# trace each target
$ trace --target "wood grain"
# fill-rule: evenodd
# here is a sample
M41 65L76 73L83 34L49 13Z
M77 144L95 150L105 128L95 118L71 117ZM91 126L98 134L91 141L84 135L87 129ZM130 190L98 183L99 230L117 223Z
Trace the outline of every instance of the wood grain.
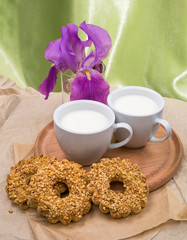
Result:
M124 147L108 150L103 157L113 158L115 157L126 158L130 158L131 162L139 165L142 172L146 175L148 184L151 191L156 190L170 180L175 174L182 160L183 150L181 142L177 134L173 130L171 137L163 142L159 143L148 142L146 146L142 148L135 149L131 149ZM34 146L34 152L36 156L42 153L47 155L51 157L55 157L59 160L66 157L60 148L57 142L52 121L39 133ZM156 137L163 137L165 134L165 130L160 126L156 134Z

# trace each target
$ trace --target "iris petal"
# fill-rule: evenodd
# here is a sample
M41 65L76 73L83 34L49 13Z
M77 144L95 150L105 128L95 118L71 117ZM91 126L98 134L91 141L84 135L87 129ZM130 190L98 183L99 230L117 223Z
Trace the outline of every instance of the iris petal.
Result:
M82 63L81 67L89 67L94 60L95 58L95 53L92 49L87 57L86 56L83 62Z
M68 29L66 27L62 27L63 37L63 38L50 42L47 46L45 52L45 58L50 61L53 62L58 70L67 71L65 70L71 69L74 73L78 68L78 62L77 64L75 53L70 49L68 45L69 39Z
M62 27L61 30L62 34L62 38L60 47L61 51L61 57L62 61L60 67L60 68L63 72L70 69L75 73L78 68L78 64L75 53L71 48L71 45L69 44L71 36L67 27Z
M60 67L62 60L62 56L61 45L62 39L59 39L55 40L49 43L46 48L45 53L45 58L49 61L53 62L56 66L57 68L61 68Z
M93 42L89 39L86 41L81 41L81 40L78 35L78 31L79 29L77 25L70 23L68 24L67 25L68 33L69 37L68 42L69 47L74 53L75 54L78 65L80 66L83 61L85 58L86 57L85 52L85 47L90 47L92 43ZM63 33L63 27L62 30L62 38L64 34Z
M54 65L53 67L50 68L52 69L50 69L48 77L46 78L40 86L39 88L39 92L46 96L45 99L45 100L48 99L49 94L54 88L56 84L56 82L58 71Z
M91 79L90 81L86 75L87 74L81 71L77 72L77 73L71 86L71 91L70 100L78 100L82 99L93 100L101 102L105 104L107 104L107 97L109 93L110 89L110 87L109 85L98 71L94 70L90 68L83 69L89 71Z
M79 27L87 34L89 39L94 43L95 47L95 58L93 62L91 63L90 67L92 67L97 64L97 63L102 61L102 60L108 56L112 43L111 39L107 31L100 27L95 25L90 24L86 24L85 20L84 22L81 23ZM88 57L86 58L89 58L89 54Z

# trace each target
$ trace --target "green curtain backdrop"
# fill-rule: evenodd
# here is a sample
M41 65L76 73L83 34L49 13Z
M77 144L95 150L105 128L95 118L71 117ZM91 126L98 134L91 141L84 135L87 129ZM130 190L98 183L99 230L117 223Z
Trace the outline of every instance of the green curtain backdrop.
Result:
M187 0L31 0L0 0L0 73L16 82L21 87L30 86L37 89L48 74L51 63L44 59L44 54L47 43L61 37L60 27L70 22L74 23L78 25L83 21L101 26L108 31L112 39L113 45L109 55L105 62L106 68L105 77L112 87L124 85L137 85L149 87L159 92L164 96L181 99L187 101ZM60 82L58 78L58 83L54 91L61 91Z

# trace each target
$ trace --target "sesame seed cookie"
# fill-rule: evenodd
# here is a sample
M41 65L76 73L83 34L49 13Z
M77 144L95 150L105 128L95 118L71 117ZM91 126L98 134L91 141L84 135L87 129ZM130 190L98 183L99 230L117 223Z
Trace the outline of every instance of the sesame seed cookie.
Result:
M119 218L128 216L129 214L138 213L141 211L141 208L146 206L147 202L147 195L149 194L149 190L146 182L146 178L144 174L140 172L140 170L138 166L132 163L127 159L120 160L120 158L112 158L114 159L103 158L97 163L92 164L91 171L87 174L90 181L88 185L88 189L92 195L92 199L93 203L99 205L99 209L104 213L110 213L113 218ZM125 189L124 193L118 192L118 193L110 189L110 182L117 181L122 182Z
M7 177L7 181L6 190L8 194L9 199L14 203L19 205L22 209L26 209L29 207L28 202L29 196L30 198L30 193L28 190L28 188L30 181L31 176L37 172L38 168L42 167L48 164L52 164L51 165L55 162L57 162L56 158L50 158L47 156L42 154L38 156L31 156L30 158L21 160L13 166L12 165L10 173ZM65 184L56 184L58 185L54 186L54 191L59 194L59 191L63 192L67 189Z
M88 213L91 207L91 196L87 189L87 184L86 173L82 166L77 164L73 164L69 161L67 161L62 164L56 161L53 165L49 164L44 167L39 169L36 174L31 177L30 184L30 189L31 197L29 200L29 205L35 207L36 205L38 211L41 215L46 217L51 223L55 223L59 221L63 223L64 225L68 225L71 221L79 222L84 214ZM63 198L58 197L53 190L53 187L58 181L67 185L69 191L69 195Z

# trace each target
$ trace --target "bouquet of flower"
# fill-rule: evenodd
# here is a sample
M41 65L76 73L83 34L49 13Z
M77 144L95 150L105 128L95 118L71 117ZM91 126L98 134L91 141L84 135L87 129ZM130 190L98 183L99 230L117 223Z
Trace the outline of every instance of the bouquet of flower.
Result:
M70 96L70 100L74 100L85 99L98 101L106 104L107 98L109 91L110 86L105 80L102 75L103 69L103 60L108 56L110 49L112 45L111 39L107 31L100 27L92 24L87 24L84 20L79 27L76 25L71 23L67 24L67 27L61 27L62 38L56 40L49 43L46 48L45 53L45 58L53 63L53 64L45 81L40 85L39 92L45 95L45 99L48 99L49 93L53 90L55 86L58 73L61 72L63 73L70 70L75 74L75 76L71 84ZM81 29L87 34L88 38L87 40L83 41L79 38L78 33L79 28ZM93 42L95 49L90 51L86 57L86 48L91 46Z

